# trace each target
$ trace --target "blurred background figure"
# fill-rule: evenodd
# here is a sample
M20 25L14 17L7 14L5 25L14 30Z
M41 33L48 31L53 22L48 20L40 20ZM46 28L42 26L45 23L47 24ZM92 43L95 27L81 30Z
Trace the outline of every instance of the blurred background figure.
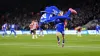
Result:
M79 26L75 28L76 30L77 36L81 37L81 34L82 28L83 27Z
M96 35L100 34L100 30L99 32L100 28L99 24L97 24L95 29L96 31Z
M36 33L37 27L38 29L38 24L37 20L33 20L30 25L29 25L32 36L32 39L38 38Z
M11 30L10 36L13 32L14 34L14 36L17 37L16 34L16 30L15 32L16 25L14 23L10 25L10 32Z
M2 36L3 38L6 34L7 36L7 22L6 22L2 25L2 29L3 33Z

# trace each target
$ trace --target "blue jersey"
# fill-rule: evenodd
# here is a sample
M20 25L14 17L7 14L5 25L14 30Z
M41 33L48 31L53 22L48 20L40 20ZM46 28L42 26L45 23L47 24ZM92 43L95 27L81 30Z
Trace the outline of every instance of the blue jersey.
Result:
M15 28L15 24L12 24L10 27L11 30L14 30Z
M60 33L64 34L64 21L67 20L65 19L70 20L69 14L70 16L71 12L72 11L67 11L69 12L65 13L65 15L61 16L56 16L52 17L48 20L46 21L49 22L55 22L56 26L56 31L60 32Z
M43 14L40 19L40 22L47 22L47 20L52 20L53 19L54 21L56 17L53 17L53 14L58 15L58 13L61 11L55 6L49 6L51 7L46 7L45 10L46 13Z
M100 26L98 24L96 27L96 30L99 30L100 28Z
M45 13L41 16L40 20L41 24L43 22L44 23L45 22L53 16L53 15L49 13Z
M50 7L46 7L45 10L46 13L48 13L52 14L53 12L52 8Z
M55 6L50 6L52 9L54 15L58 15L60 12L60 10Z
M55 14L53 15L58 15L60 12L60 10L55 6L49 6L51 7L46 7L45 10L46 13Z
M48 18L50 19L45 20L45 22L52 22L58 19L62 19L66 20L64 19L70 20L70 17L69 17L71 13L71 11L69 9L68 12L67 12L62 16L55 16Z
M40 20L40 22L51 22L55 22L56 26L56 29L57 31L62 33L63 35L64 33L64 23L65 19L71 20L70 19L69 14L70 16L71 12L69 9L67 13L66 12L63 16L59 16L57 15L61 12L60 11L56 6L52 6L50 7L46 7L45 11L47 12L43 14ZM56 15L57 16L53 16L52 13ZM41 24L42 24L43 23L41 23Z
M5 24L2 26L2 30L6 30L7 28L7 24Z

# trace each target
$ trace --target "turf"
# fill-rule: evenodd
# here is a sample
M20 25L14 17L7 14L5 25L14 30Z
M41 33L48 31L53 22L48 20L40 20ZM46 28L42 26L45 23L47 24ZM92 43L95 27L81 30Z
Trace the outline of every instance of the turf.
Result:
M6 35L3 39L1 35L0 37L0 56L100 56L100 35L96 36L97 35L82 35L82 37L78 37L75 35L66 35L65 38L65 47L63 48L60 46L62 45L58 46L57 47L57 43L56 36L54 35L46 35L43 37L39 37L39 35L37 39L33 39L32 40L31 35L17 35L17 38L16 38L12 35L8 37Z

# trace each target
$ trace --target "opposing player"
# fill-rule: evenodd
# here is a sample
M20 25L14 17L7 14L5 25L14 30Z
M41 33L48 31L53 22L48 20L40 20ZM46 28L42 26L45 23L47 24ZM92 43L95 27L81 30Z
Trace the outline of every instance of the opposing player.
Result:
M6 32L7 28L7 23L5 22L6 23L2 25L2 30L3 32L2 37L5 37L3 36L7 35L7 30Z
M77 36L81 37L81 34L82 28L83 27L79 26L75 28L76 30Z
M95 28L96 32L96 35L100 34L99 29L100 31L100 26L97 24Z
M38 22L35 20L33 20L30 25L29 25L32 36L32 39L38 38L36 32L38 26Z
M14 34L14 36L17 37L16 34L15 28L15 24L11 24L10 27L10 32L11 30L10 36L13 32Z

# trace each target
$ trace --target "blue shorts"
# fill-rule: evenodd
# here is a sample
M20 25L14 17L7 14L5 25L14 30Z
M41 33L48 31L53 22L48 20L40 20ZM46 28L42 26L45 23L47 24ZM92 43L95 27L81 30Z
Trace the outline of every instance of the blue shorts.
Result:
M15 32L15 29L11 29L10 31Z
M12 30L16 30L13 28L9 29Z
M63 23L60 23L56 24L56 31L62 33L60 34L64 34L64 24Z

